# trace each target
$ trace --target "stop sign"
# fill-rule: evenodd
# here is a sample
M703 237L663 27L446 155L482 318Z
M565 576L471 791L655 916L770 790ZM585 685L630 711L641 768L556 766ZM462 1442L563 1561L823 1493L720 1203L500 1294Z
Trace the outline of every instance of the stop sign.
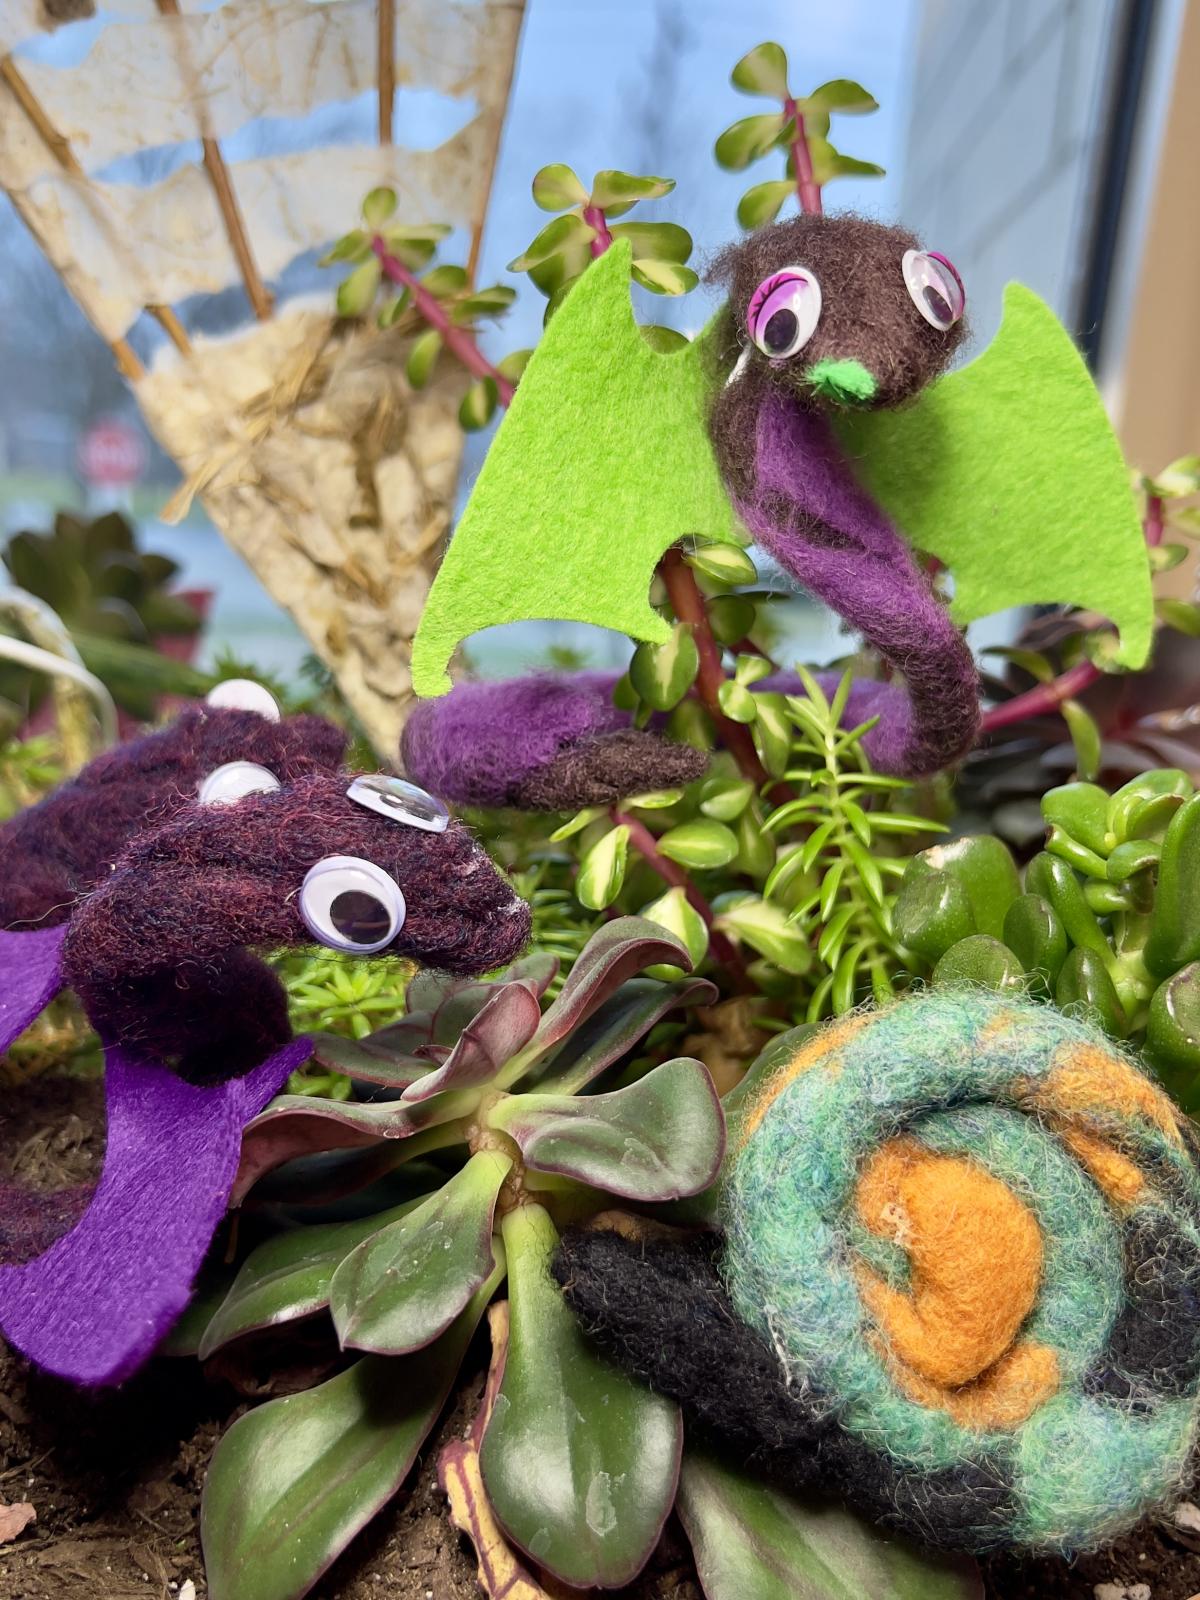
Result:
M140 480L146 465L146 451L143 437L133 426L118 419L104 419L91 425L81 438L78 454L80 473L90 486L114 488L126 487Z

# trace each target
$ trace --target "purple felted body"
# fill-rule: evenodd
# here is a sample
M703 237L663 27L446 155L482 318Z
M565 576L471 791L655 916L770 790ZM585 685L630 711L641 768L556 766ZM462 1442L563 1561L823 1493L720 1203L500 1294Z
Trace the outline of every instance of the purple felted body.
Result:
M804 587L836 611L904 675L908 693L903 701L893 701L863 744L877 770L911 777L935 772L961 756L975 742L980 718L977 673L968 647L896 530L856 481L824 417L776 392L768 395L758 414L753 488L734 502L749 531Z
M499 682L473 682L457 685L448 696L418 703L403 731L401 753L406 772L420 785L460 805L564 811L591 804L608 804L634 794L685 784L703 773L708 757L701 751L662 738L658 733L633 728L631 715L614 707L611 695L616 673L587 672L568 675L540 674Z

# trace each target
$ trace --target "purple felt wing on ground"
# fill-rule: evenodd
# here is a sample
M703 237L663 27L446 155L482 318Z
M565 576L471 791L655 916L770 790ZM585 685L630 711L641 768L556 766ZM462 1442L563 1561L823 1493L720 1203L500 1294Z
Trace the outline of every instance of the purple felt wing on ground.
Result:
M79 1385L113 1384L130 1375L153 1351L185 1307L195 1277L225 1209L239 1161L242 1130L312 1052L309 1040L294 1040L246 1076L203 1087L188 1084L161 1065L142 1061L117 1045L107 1050L106 1085L108 1128L104 1170L92 1202L74 1230L26 1266L0 1268L0 1327L9 1341L40 1366Z
M61 952L67 929L64 925L18 932L0 930L0 1051L6 1050L62 989Z

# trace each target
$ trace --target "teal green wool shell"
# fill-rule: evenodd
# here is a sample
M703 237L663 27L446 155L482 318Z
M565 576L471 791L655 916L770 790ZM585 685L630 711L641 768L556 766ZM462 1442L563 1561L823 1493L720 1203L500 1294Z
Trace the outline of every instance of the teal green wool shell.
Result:
M722 1271L739 1314L774 1346L795 1390L828 1405L848 1434L911 1477L984 1468L1008 1488L1004 1511L982 1510L974 1548L1005 1544L1068 1552L1110 1540L1178 1489L1197 1430L1200 1383L1200 1179L1172 1107L1097 1031L1050 1008L982 992L938 990L922 994L804 1042L805 1062L783 1061L734 1099L722 1214L727 1239ZM1015 1425L983 1428L963 1424L944 1406L913 1398L859 1292L861 1268L908 1294L911 1268L902 1245L870 1232L854 1210L860 1173L872 1153L900 1134L938 1155L963 1158L1000 1181L1035 1217L1042 1244L1041 1282L1019 1336L1054 1351L1058 1385ZM1083 1135L1118 1159L1130 1189L1118 1195L1071 1148L1068 1135Z

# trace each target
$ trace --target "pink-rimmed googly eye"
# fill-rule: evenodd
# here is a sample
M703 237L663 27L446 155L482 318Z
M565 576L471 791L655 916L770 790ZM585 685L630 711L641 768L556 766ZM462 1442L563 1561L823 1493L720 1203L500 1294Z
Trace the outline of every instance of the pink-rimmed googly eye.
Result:
M812 272L801 266L786 266L762 281L751 296L746 313L747 330L756 347L771 360L784 360L795 354L807 344L815 330L821 313L822 299L819 282Z
M946 331L961 319L965 311L966 297L961 278L949 259L939 253L910 250L903 253L902 272L911 299L923 318L938 331Z

